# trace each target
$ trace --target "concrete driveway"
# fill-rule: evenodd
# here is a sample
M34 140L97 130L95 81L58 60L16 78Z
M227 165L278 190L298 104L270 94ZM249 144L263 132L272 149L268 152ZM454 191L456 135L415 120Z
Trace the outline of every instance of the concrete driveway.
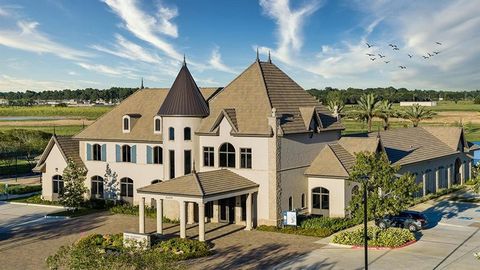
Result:
M472 269L480 269L480 261L476 260L472 253L480 251L480 206L475 204L443 201L435 204L421 204L418 210L423 211L427 216L431 224L431 228L424 230L418 234L419 241L412 245L401 249L391 250L369 250L369 268L374 269L460 269L465 270ZM354 249L340 248L328 245L299 258L278 265L275 269L363 269L364 254L362 249Z

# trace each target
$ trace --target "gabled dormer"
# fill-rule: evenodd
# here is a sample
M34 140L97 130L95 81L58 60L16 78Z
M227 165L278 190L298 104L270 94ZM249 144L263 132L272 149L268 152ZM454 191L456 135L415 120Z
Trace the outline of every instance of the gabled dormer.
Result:
M156 115L153 120L153 132L156 134L161 134L162 132L162 120L160 116Z
M134 126L137 121L141 116L140 114L127 114L122 117L122 132L125 133L130 133Z

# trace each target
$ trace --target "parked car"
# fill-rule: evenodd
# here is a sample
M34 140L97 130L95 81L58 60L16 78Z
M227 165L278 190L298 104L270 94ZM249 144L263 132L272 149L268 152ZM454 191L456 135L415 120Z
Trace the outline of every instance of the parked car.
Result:
M414 211L403 211L396 215L388 215L382 218L375 219L375 224L381 228L385 229L389 227L397 227L409 229L411 231L417 231L422 229L426 227L428 222L424 214Z

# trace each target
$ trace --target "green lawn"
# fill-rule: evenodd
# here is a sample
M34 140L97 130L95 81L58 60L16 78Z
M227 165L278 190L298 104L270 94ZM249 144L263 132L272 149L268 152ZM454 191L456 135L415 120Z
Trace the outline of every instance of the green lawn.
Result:
M459 101L456 103L452 101L439 101L438 103L437 101L437 106L429 107L432 111L437 111L435 112L444 111L471 111L480 112L480 104L474 104L473 101ZM345 106L345 111L349 111L354 109L355 105L350 104ZM396 103L392 106L397 109L403 109L401 108L399 103Z
M81 131L84 127L81 125L74 125L72 126L56 126L55 129L55 133L58 135L65 136L69 136L74 135ZM0 131L3 131L15 129L20 129L37 130L53 134L54 128L53 126L0 126Z
M44 116L42 117L50 116L69 117L74 118L78 118L97 119L98 117L111 110L113 107L109 106L87 107L63 107L41 106L22 107L10 106L0 107L0 116Z

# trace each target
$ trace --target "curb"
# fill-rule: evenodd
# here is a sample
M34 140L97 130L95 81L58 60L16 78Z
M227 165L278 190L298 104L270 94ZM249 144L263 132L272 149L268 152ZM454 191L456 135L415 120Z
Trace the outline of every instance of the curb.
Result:
M44 218L47 219L63 220L67 220L72 218L69 216L55 216L45 215Z
M15 202L11 202L5 201L5 203L10 204L17 205L34 206L41 207L54 208L58 209L69 210L69 208L68 207L52 205L35 204L31 203Z
M412 240L400 246L396 247L391 247L393 248L387 247L376 247L370 246L369 245L368 250L391 250L403 248L413 244L417 242L417 240ZM355 249L363 249L364 247L365 246L348 245L333 243L329 243L329 245L346 248Z

